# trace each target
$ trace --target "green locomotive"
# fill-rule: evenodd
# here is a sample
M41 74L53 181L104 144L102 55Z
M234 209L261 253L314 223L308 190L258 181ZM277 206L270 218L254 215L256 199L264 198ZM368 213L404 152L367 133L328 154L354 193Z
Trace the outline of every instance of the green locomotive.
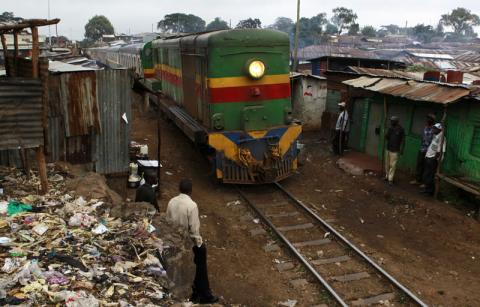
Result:
M297 141L301 134L301 125L293 122L291 112L291 93L289 75L289 37L285 34L274 30L254 29L242 29L240 30L226 30L188 35L154 40L150 45L146 44L142 53L146 82L154 92L158 91L165 97L159 102L162 108L192 141L212 148L216 177L223 182L251 184L273 182L286 178L297 169ZM149 79L146 72L153 72Z

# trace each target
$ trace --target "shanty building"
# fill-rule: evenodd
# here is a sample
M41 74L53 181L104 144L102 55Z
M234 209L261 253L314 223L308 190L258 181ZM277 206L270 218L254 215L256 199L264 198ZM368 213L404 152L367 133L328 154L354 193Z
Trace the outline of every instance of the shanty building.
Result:
M438 121L444 122L447 149L445 156L441 164L439 177L444 180L478 196L480 191L480 90L478 86L445 83L383 77L364 76L342 82L350 87L350 93L349 102L352 106L352 124L348 142L351 148L382 160L385 144L383 135L388 124L387 119L394 115L399 117L401 125L405 128L406 140L404 153L399 160L399 167L413 173L416 166L417 155L420 145L427 114L434 113Z
M354 57L355 53L351 54L344 54L333 56L323 56L316 58L310 60L312 67L312 75L323 76L327 78L327 85L326 106L325 111L322 115L322 131L328 132L334 129L335 124L338 114L338 103L348 100L348 86L342 82L354 78L359 74L356 69L380 69L384 71L404 69L406 64L399 62L374 58L364 58Z
M92 170L104 174L115 174L127 172L129 163L128 148L130 131L132 75L126 69L100 69L40 58L37 26L59 23L59 19L49 20L40 20L34 19L6 25L0 23L0 35L6 60L5 64L6 76L0 77L0 130L2 137L0 141L0 164L22 167L28 172L30 158L34 152L39 169L43 192L47 191L46 162L66 161L75 164L86 164ZM28 28L32 33L32 49L28 58L20 53L18 33ZM14 36L14 50L9 50L6 38L7 33Z

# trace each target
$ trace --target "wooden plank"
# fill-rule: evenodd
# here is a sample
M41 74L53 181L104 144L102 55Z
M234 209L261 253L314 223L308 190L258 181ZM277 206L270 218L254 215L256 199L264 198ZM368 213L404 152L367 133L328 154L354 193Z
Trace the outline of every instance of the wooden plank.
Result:
M31 28L32 36L32 73L33 78L39 78L39 44L38 29L37 27L33 27Z
M395 297L394 293L384 293L386 294L382 294L375 296L367 298L363 298L350 302L354 306L368 306L376 304L378 304L381 302L390 301L394 299L395 299Z
M332 280L340 282L346 282L355 281L367 278L371 277L370 276L367 272L362 272L358 273L347 274L331 277Z
M345 255L341 256L332 258L320 259L314 260L313 259L312 264L317 265L332 264L330 263L344 262L349 260L350 258L349 256Z
M8 60L8 49L6 39L4 34L1 34L1 43L2 45L5 62L5 68L7 77L8 76L10 76L10 72Z
M45 157L43 149L43 146L39 146L36 150L36 157L38 166L39 174L41 185L41 193L45 195L48 191L48 186L47 173Z
M301 242L294 243L292 244L296 247L298 247L315 246L327 244L331 242L329 239L319 239L321 240L316 240Z
M267 217L273 218L290 217L295 216L299 214L298 212L284 212L282 213L270 214L266 214Z
M278 230L282 232L292 231L299 230L303 230L312 228L315 226L311 223L305 223L307 224L303 224L287 226L277 227Z

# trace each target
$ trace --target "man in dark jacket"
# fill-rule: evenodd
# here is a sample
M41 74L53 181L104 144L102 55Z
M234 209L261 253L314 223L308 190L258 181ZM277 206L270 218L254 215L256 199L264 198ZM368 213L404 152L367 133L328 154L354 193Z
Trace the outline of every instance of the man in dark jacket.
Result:
M425 165L425 156L434 136L433 130L433 126L435 122L435 114L429 114L426 119L426 123L423 131L421 145L417 156L416 175L416 179L410 182L412 184L418 184L422 183Z
M403 128L399 123L399 118L396 116L391 116L391 126L388 130L385 136L387 149L385 155L385 180L391 185L393 184L396 167L399 155L403 154L405 139L405 133Z
M151 204L156 208L157 212L159 212L159 207L157 201L157 197L154 189L153 186L156 182L156 177L152 174L148 172L146 172L144 176L145 182L146 183L142 185L137 189L136 193L135 202L147 202Z

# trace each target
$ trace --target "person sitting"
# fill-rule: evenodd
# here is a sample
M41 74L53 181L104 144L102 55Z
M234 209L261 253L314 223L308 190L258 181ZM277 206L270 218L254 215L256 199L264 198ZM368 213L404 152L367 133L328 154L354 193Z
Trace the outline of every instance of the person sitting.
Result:
M207 267L207 252L206 247L200 234L200 223L198 207L191 197L192 191L192 181L189 179L182 179L179 184L179 188L180 194L169 201L167 208L167 219L175 224L181 226L188 231L193 243L194 262L196 266L196 270L192 291L191 301L195 303L207 304L217 302L218 298L212 295L209 283Z
M145 183L138 188L136 192L135 201L136 202L146 202L152 204L158 212L160 211L158 205L156 193L153 187L157 180L156 181L156 176L150 172L146 172L144 176L145 182Z

